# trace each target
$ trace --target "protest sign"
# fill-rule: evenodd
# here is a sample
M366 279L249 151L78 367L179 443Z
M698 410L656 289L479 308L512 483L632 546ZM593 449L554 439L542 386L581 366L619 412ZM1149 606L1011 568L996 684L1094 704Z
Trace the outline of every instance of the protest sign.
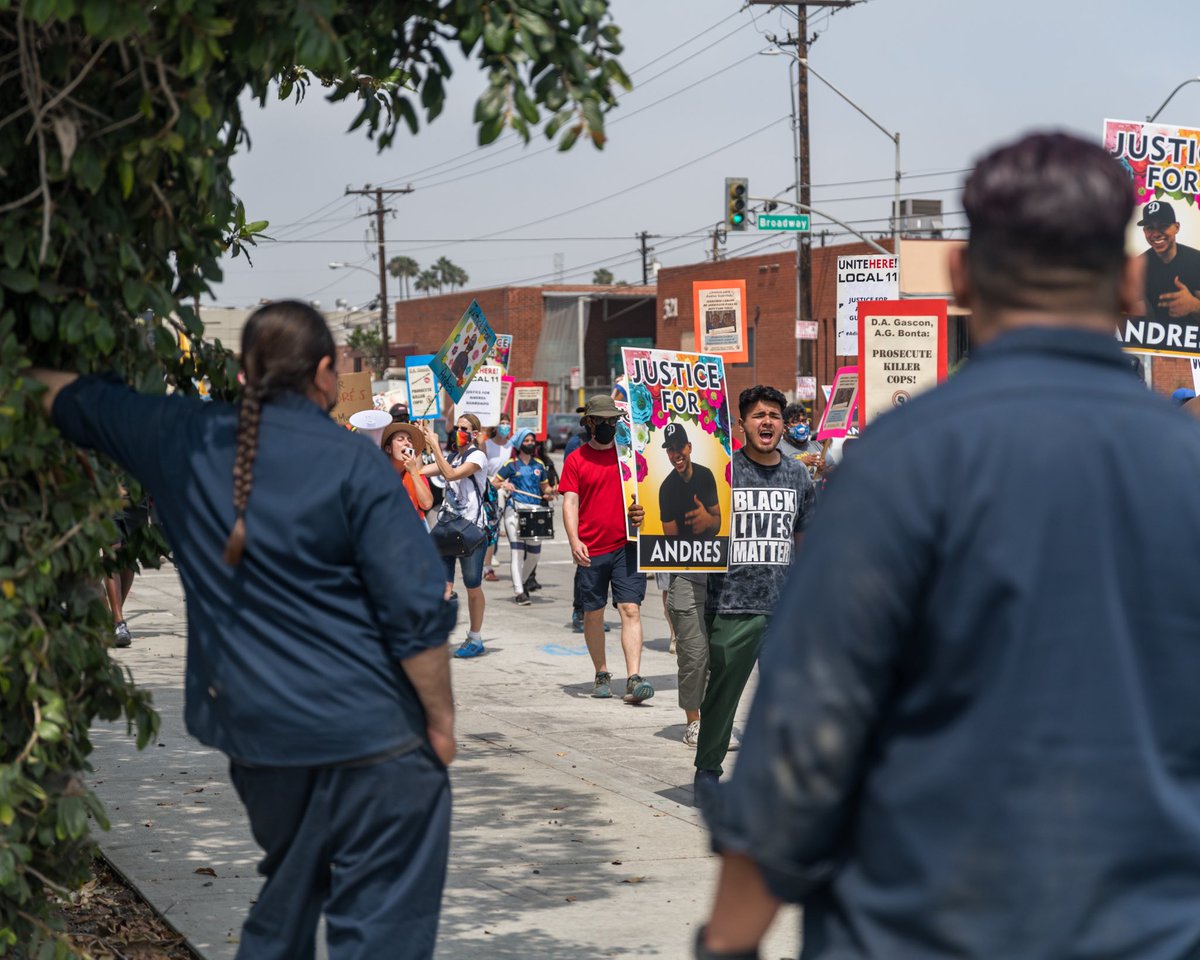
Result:
M477 302L474 299L445 342L434 356L430 365L435 377L456 405L461 401L463 392L484 362L495 343L496 336Z
M947 301L939 299L887 301L860 301L858 305L859 319L859 387L858 410L859 427L864 427L875 418L909 401L912 397L944 380L947 372Z
M746 285L744 280L725 280L721 281L693 281L693 301L695 344L699 354L719 354L726 363L744 363L748 361L747 309Z
M488 427L497 425L500 419L501 407L502 368L497 365L486 364L481 367L467 386L456 406L455 413L457 418L469 413L478 417L482 426Z
M342 426L348 426L350 416L359 411L374 409L372 386L372 380L370 372L339 374L337 383L338 400L331 413L334 420Z
M435 419L441 416L440 401L440 389L430 366L434 355L414 355L405 358L407 404L410 420L415 421L427 419Z
M722 572L729 563L731 449L730 420L723 360L719 356L625 347L623 355L629 402L629 422L618 424L618 437L632 448L638 497L646 514L637 535L639 571Z
M1135 353L1188 357L1200 356L1200 141L1200 130L1140 121L1105 120L1104 145L1129 173L1137 205L1127 231L1126 251L1143 258L1145 273L1142 304L1119 327L1118 338L1126 350Z
M846 366L838 369L827 397L827 402L816 435L818 441L843 437L853 422L858 396L858 366Z
M512 402L512 391L515 381L513 377L505 375L501 379L501 411L502 415L507 414L511 422L513 412L511 404Z
M622 483L623 502L627 504L635 501L637 496L637 478L640 472L632 443L632 426L629 415L629 403L627 379L623 373L615 378L612 396L621 418L615 438L615 444ZM637 529L627 523L626 528L627 541L637 541Z
M538 440L545 440L547 435L547 413L548 383L524 381L513 385L512 392L513 414L512 412L513 435L524 429L532 430Z
M512 336L508 334L497 334L491 352L489 362L502 367L507 374L509 368L512 343Z
M864 301L899 300L899 267L896 255L871 255L837 256L836 354L840 356L856 356L858 348L858 303Z

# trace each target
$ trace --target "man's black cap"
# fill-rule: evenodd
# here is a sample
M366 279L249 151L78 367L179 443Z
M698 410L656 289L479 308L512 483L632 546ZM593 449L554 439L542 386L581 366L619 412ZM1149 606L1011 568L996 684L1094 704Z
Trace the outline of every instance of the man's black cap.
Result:
M674 447L681 448L689 442L685 429L680 423L672 422L666 425L664 432L664 440L662 444L662 448L670 448Z
M1142 219L1137 222L1137 226L1147 226L1162 227L1169 226L1177 222L1172 205L1165 201L1155 200L1146 204L1142 211Z

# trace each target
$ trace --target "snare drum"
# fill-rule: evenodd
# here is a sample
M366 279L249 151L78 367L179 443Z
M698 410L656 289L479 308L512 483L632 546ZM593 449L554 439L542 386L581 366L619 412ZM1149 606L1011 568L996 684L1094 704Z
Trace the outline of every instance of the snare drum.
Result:
M524 541L552 540L554 536L553 523L553 512L550 507L530 504L515 504L518 521L519 538Z

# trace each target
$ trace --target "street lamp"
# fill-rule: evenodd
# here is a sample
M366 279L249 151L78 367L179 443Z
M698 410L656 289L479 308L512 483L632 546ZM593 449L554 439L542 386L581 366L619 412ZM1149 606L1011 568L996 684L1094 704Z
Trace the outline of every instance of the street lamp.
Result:
M803 66L883 133L895 144L895 169L894 206L892 222L893 254L898 256L898 230L900 210L900 187L901 179L900 156L900 132L890 132L841 90L811 67L808 59L796 57L796 61Z
M383 375L386 380L387 370L391 365L390 358L386 297L381 295L379 304L380 312L379 320L382 352L384 363ZM383 290L384 279L382 275L383 263L381 258L379 274L360 265L342 261L330 261L327 266L333 270L346 268L359 270L378 277Z
M1196 76L1188 79L1179 84L1168 96L1160 106L1153 114L1146 117L1146 122L1153 122L1165 108L1173 97L1185 86L1191 83L1200 82L1200 76Z

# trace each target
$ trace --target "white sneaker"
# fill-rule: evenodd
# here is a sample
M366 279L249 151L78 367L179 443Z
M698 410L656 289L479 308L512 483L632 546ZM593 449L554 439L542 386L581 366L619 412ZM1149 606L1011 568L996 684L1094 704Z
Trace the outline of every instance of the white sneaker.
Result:
M700 728L700 721L696 720L688 723L683 739L684 745L693 748L697 747Z
M730 752L739 751L741 744L741 739L739 731L734 730L731 734L730 741L727 750Z

